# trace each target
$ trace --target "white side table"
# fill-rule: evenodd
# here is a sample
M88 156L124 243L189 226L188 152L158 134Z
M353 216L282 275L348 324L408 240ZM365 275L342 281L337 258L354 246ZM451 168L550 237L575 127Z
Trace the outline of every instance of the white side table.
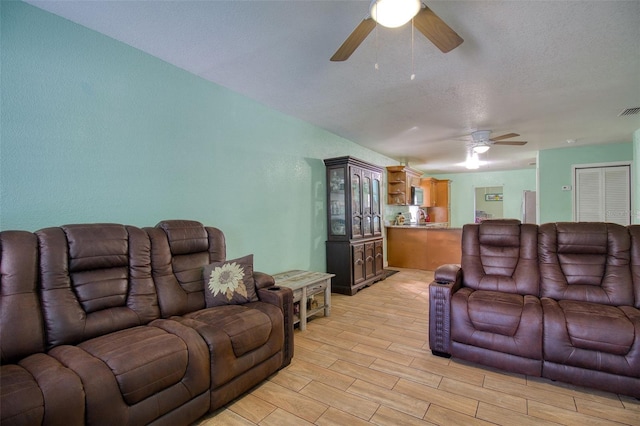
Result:
M293 270L273 275L276 286L290 287L293 291L293 296L294 304L299 302L299 318L293 321L298 322L300 330L306 330L307 318L324 310L324 315L329 317L331 308L331 279L335 274L297 270ZM312 309L307 310L307 302L310 297L324 291L324 303Z

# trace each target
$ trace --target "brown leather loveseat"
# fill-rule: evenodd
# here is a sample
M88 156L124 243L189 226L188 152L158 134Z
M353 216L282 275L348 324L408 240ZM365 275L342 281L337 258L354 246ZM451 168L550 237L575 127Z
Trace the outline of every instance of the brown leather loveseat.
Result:
M442 356L451 356L513 372L552 379L640 398L640 225L623 226L609 223L549 223L541 225L523 224L516 220L497 220L463 226L461 265L443 265L435 271L434 280L430 285L429 344L433 353Z
M187 424L227 403L290 362L293 352L292 295L290 289L275 289L273 278L265 274L254 273L257 301L206 308L203 273L203 266L225 260L226 248L223 232L192 221L164 221L154 228L143 229L119 224L86 224L48 228L32 233L24 231L5 231L0 233L0 342L2 361L0 369L0 416L2 425L78 424L132 425L155 424Z

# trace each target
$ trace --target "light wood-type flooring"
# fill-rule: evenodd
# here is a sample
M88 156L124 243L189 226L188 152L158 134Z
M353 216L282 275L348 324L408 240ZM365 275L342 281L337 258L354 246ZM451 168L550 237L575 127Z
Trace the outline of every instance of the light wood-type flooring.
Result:
M633 398L573 386L544 379L502 372L458 360L432 356L428 346L428 284L432 278L432 272L402 269L398 273L359 292L355 296L332 295L332 312L328 318L320 314L310 321L306 331L295 330L295 353L292 363L243 396L198 422L198 426L231 425L429 425L640 425L640 401Z

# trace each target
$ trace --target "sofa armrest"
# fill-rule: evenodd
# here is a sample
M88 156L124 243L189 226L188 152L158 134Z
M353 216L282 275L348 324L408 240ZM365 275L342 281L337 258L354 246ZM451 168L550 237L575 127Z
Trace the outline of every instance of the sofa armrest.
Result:
M272 284L271 286L264 288L257 287L258 298L263 302L272 304L280 308L283 314L284 320L284 354L282 368L290 364L294 351L294 324L293 301L293 292L290 288L284 287L277 287ZM258 281L256 278L256 285L258 285Z
M434 275L434 281L439 283L446 282L457 282L462 280L462 270L460 264L445 264L440 266L435 270Z
M253 273L253 277L255 281L256 291L260 289L271 287L275 285L275 281L273 276L262 272L254 271Z
M451 298L454 293L459 290L462 284L462 270L459 265L450 264L440 266L434 273L435 280L429 286L429 345L434 355L446 357L450 357L451 319Z

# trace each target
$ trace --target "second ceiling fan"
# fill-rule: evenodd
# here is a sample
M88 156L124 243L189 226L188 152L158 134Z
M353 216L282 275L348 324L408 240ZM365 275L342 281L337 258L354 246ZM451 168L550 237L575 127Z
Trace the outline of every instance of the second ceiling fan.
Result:
M418 0L373 0L370 7L371 16L364 19L354 30L330 59L332 61L344 61L348 59L375 27L377 23L392 28L401 26L411 20L415 28L419 31L444 53L451 51L462 43L463 39L430 9ZM388 13L392 13L404 6L403 15L398 20L384 21Z

